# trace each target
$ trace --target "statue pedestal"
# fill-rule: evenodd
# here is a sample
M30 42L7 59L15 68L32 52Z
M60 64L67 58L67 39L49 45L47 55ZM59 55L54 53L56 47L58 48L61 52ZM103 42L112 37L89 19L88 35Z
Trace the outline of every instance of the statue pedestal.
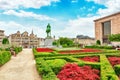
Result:
M54 39L50 38L46 38L44 43L45 47L53 47L52 42L53 44Z

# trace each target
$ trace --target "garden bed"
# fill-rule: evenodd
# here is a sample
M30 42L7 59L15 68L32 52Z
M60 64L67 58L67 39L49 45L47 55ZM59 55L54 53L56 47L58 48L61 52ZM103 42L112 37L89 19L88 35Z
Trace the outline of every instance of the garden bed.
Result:
M101 52L101 50L93 49L83 49L79 50L71 50L61 51L58 53L65 54L72 54L84 52L84 53L87 52Z
M37 50L36 48L37 52L53 52L53 49L47 48L37 48Z
M82 58L77 58L84 61L95 62L99 62L100 60L98 56L94 56L90 57L88 56L86 56Z
M101 49L100 52L92 52L92 54L88 52L89 53L75 54L53 54L39 55L35 55L37 68L38 72L41 74L42 78L42 80L119 80L120 70L120 65L116 64L114 68L112 66L109 61L108 57L112 57L115 56L120 55L120 53L116 51L109 53L103 53L103 52ZM32 50L35 52L37 51ZM54 52L53 50L52 54ZM52 52L47 52L50 53ZM74 51L73 49L72 51ZM43 51L42 53L44 53Z

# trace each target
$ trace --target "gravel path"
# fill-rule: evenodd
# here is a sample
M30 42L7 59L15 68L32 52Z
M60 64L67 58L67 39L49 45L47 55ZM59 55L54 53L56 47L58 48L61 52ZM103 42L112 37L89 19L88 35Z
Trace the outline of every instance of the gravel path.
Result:
M32 52L32 50L30 49L23 49L23 51L21 52L15 57L12 56L11 60L4 65L0 68L0 80L41 80L40 76L39 75L36 70L34 58Z

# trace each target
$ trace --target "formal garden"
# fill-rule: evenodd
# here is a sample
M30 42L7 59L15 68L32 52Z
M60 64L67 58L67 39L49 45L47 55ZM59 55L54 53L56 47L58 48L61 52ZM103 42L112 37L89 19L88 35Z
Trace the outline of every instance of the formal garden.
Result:
M37 69L39 73L42 77L42 80L119 80L120 78L120 50L110 49L110 47L102 46L98 48L97 46L97 49L93 48L88 48L88 46L86 46L87 48L82 49L80 48L66 48L60 49L40 48L33 49L34 57L35 55L36 65ZM96 46L92 46L90 47L94 47ZM101 48L102 47L102 50Z

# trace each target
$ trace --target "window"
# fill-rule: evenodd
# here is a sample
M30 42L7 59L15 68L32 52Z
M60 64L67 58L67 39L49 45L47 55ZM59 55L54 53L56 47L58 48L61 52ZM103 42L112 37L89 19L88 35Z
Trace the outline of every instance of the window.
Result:
M108 37L109 34L110 36L111 32L111 22L109 21L102 23L103 31L103 37Z
M103 39L103 43L110 43L109 39L108 41L108 36L111 35L111 21L105 21L107 22L103 22L102 25L102 29Z

